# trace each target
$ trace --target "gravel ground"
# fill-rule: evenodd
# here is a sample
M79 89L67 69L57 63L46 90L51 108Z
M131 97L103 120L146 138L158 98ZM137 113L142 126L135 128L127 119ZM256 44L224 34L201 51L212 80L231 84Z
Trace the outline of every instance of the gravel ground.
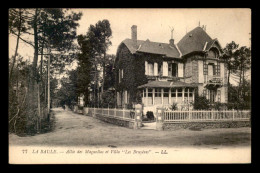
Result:
M194 131L187 129L172 131L139 130L135 130L117 126L115 125L106 123L88 116L77 114L70 111L65 111L61 108L55 108L53 109L55 116L55 127L53 131L48 133L32 136L20 137L13 134L9 134L9 144L12 146L82 146L105 147L109 146L116 147L146 147L150 146L159 147L196 147L211 148L215 149L223 147L251 147L251 128L237 128L215 129L203 129L200 131Z

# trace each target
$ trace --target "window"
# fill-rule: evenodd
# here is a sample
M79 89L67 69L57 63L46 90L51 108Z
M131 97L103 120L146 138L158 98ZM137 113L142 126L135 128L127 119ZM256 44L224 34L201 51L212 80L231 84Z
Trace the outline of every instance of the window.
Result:
M162 65L159 65L158 63L158 74L159 76L162 75Z
M209 90L209 100L212 104L213 103L215 102L216 92L215 90Z
M189 97L193 97L193 93L194 89L192 88L190 88L189 91Z
M148 97L152 97L153 94L152 89L148 89Z
M178 77L178 67L177 63L173 63L172 66L172 76L174 77Z
M175 88L171 88L171 97L176 97L176 89Z
M119 69L119 83L123 80L121 80L123 77L123 69Z
M177 92L178 97L182 97L182 88L180 88L177 90L178 94Z
M185 88L184 97L188 97L188 88Z
M164 89L163 96L165 97L169 97L169 89Z
M203 96L206 97L207 90L205 88L203 91Z
M161 97L161 89L157 88L155 90L155 97Z
M176 77L178 76L178 64L176 63L169 63L168 66L168 72L169 76Z
M219 58L218 51L216 48L212 48L208 53L208 58L212 58L217 59Z
M216 74L216 70L215 65L211 63L212 64L208 64L208 75L211 76L215 75Z
M121 70L119 68L119 84L121 81Z

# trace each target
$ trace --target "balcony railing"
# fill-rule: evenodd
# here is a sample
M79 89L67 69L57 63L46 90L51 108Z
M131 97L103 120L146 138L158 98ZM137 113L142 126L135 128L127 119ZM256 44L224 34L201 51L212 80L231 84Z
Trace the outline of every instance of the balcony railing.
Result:
M218 76L213 76L215 75L211 76L206 76L206 84L209 85L218 86L222 86L223 84L223 78Z
M173 81L178 80L181 79L179 77L175 77L171 75L165 76L164 77L161 73L155 76L156 75L146 75L147 79L152 80L175 80Z

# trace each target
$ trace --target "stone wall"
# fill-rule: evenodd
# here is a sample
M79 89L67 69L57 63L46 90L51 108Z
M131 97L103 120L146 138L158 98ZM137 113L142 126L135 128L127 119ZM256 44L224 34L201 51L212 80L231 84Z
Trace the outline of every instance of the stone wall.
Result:
M251 127L251 122L249 121L219 121L217 122L192 122L170 123L164 123L163 126L163 130L170 130L187 129L192 128L201 129L205 129L222 128L232 128L247 127Z
M126 120L117 118L104 116L96 114L95 117L96 118L105 122L106 122L117 125L129 128L134 129L134 120L130 121L132 120Z
M186 77L185 80L186 83L192 83L193 81L193 63L191 59L190 57L189 60L188 58L185 64L184 71L184 76Z

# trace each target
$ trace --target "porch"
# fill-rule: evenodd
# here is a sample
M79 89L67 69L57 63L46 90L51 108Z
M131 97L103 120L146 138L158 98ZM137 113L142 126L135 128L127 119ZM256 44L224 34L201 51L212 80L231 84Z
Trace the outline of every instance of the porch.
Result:
M138 87L142 92L142 102L144 106L151 109L150 111L155 111L152 109L156 109L157 106L169 107L174 103L176 103L178 109L182 109L182 107L189 105L190 102L194 102L195 98L195 89L197 86L193 84L186 83L179 81L172 82L168 81L151 81L146 84L142 85Z

